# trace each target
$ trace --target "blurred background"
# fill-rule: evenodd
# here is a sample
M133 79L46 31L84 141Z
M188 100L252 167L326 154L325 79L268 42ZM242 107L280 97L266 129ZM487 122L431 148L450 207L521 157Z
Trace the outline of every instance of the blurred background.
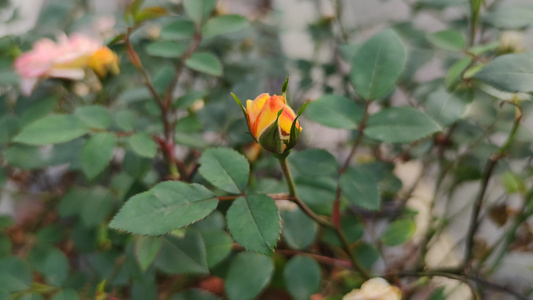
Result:
M252 20L253 27L231 36L219 44L207 44L214 52L223 54L227 65L225 75L234 85L232 91L246 99L265 91L277 90L287 74L291 75L290 89L294 103L300 104L328 93L347 91L344 75L349 72L349 65L344 63L363 41L385 28L393 26L404 36L410 56L410 68L404 75L414 87L445 77L450 65L449 56L433 51L427 42L420 42L424 35L444 30L456 25L464 25L469 9L468 0L218 0L217 14L241 14ZM0 0L0 38L14 39L23 51L31 48L32 43L42 37L53 38L63 33L82 32L109 42L117 35L126 31L127 24L123 16L129 1L113 0ZM432 249L430 264L441 265L452 265L458 262L463 251L455 246L463 239L469 220L470 211L461 200L477 192L478 182L463 184L455 193L456 200L449 209L459 213L456 220L437 241ZM520 288L533 287L533 256L530 250L531 235L525 234L524 247L529 250L508 255L493 279L511 283ZM326 149L340 159L347 156L349 149L343 142L353 133L343 130L331 129L314 122L305 122L305 132L313 132L304 136L306 146ZM420 181L408 204L419 211L417 233L424 232L434 188L432 177ZM123 82L118 79L109 84L108 93L125 103L146 95L146 90L126 81L128 72L134 73L126 58L122 57L121 74ZM131 38L141 48L165 35L164 29L171 21L163 17L146 23ZM423 166L418 160L396 165L394 172L406 186L417 178ZM22 206L8 194L3 194L0 203L0 212L15 215L21 220L32 213L18 209ZM533 26L515 31L509 26L513 40L525 49L531 49L533 45ZM11 60L0 56L0 82L9 83L18 82L11 66ZM491 244L501 233L501 228L485 223L479 235ZM395 90L391 98L394 104L408 104L411 93L410 86ZM494 0L506 5L533 9L532 0ZM147 0L144 4L174 8L180 5L180 0L159 1ZM226 84L206 79L193 85L197 88L221 88ZM455 288L450 299L467 299L468 287ZM47 170L52 179L58 180L65 170L52 168ZM489 31L500 42L509 30ZM502 188L491 191L488 202L497 201ZM514 21L533 22L533 15L522 15ZM164 63L154 60L153 72L163 68ZM239 144L238 139L231 136L228 129L229 145ZM393 257L406 249L393 249L388 254ZM524 123L532 130L533 120L530 116ZM221 136L207 134L207 140L217 140ZM520 199L510 196L509 204L518 203ZM212 129L218 125L206 121L205 126ZM32 203L28 200L24 205L31 211ZM359 156L363 158L371 152L363 151ZM81 86L80 95L85 95L83 89L88 87ZM153 107L146 106L146 111L153 111ZM386 268L381 261L378 268ZM184 149L179 155L187 155ZM438 280L447 284L452 281ZM240 58L243 52L246 59Z

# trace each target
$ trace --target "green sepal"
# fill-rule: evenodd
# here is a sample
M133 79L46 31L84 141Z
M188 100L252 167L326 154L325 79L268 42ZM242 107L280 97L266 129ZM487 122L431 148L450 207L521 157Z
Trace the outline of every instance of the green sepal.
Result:
M241 101L236 95L231 92L230 92L232 96L237 103L241 108L242 111L245 117L248 128L250 133L256 142L258 142L257 141L253 135L252 133L252 129L250 127L250 122L249 117L244 106Z
M267 128L265 128L258 138L258 143L269 152L276 153L280 154L284 152L284 146L285 146L279 127L279 118L283 111L282 108L278 113L275 121L270 124Z
M289 81L289 77L288 75L282 87L282 96L285 97L286 102L287 100L286 93Z
M288 142L286 143L287 147L287 149L291 149L292 148L298 143L301 131L301 130L297 129L296 123L298 119L305 110L309 102L308 100L299 110L291 126L290 134Z

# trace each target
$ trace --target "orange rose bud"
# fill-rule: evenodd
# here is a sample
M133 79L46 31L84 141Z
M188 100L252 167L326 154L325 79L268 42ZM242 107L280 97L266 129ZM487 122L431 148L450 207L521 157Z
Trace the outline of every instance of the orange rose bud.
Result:
M285 95L275 95L271 96L267 93L263 93L254 100L247 100L245 109L237 97L233 95L238 104L241 106L247 120L250 132L254 138L262 147L271 152L278 154L288 154L288 150L295 146L299 138L300 133L302 129L297 119L299 115L296 115L292 109L286 103Z

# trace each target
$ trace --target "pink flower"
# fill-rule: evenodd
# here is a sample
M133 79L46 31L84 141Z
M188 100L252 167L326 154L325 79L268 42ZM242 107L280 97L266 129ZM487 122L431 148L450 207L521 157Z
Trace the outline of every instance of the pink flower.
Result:
M32 50L23 54L16 59L14 66L16 71L21 77L21 89L24 94L30 95L38 80L42 78L60 78L74 80L84 79L85 73L84 69L88 67L88 63L91 57L101 49L108 49L102 42L81 34L74 34L69 38L65 35L60 36L57 42L47 39L42 39L36 42ZM116 64L116 54L115 59L112 63Z

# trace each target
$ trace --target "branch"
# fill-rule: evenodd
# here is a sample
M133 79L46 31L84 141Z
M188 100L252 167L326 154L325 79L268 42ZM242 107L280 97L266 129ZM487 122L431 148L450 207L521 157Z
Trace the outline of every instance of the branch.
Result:
M171 102L172 98L172 94L176 87L179 81L181 75L185 66L185 63L190 57L194 52L200 43L202 39L201 32L196 32L194 36L191 44L181 58L181 61L178 68L177 68L175 76L166 91L164 98L164 108L168 108Z
M347 169L353 156L354 156L364 134L364 130L365 130L369 115L369 111L370 101L366 101L365 109L363 117L358 128L358 134L355 140L351 150L348 156L339 171L339 178ZM332 215L332 220L335 226L339 231L341 227L340 224L341 217L340 216L340 204L341 190L340 183L338 183L337 186L335 198L333 206Z
M481 300L480 296L471 282L465 276L449 273L437 271L417 272L410 272L404 271L406 272L390 273L383 276L384 277L392 277L396 276L403 277L444 277L460 281L466 284L470 289L474 300Z
M294 197L290 196L286 193L275 193L271 194L267 194L268 196L274 200L290 200L288 201L294 200ZM223 196L217 197L219 201L232 201L242 196L246 196L244 195L238 195L234 196Z
M345 236L340 229L340 227L338 228L331 222L322 218L314 213L296 194L295 184L291 173L287 163L286 157L278 159L288 186L290 196L294 197L294 202L311 218L319 224L327 228L336 229L336 232L343 245L344 250L350 259L354 268L366 279L370 279L371 275L357 260L350 248Z
M489 289L506 293L515 297L520 300L528 300L527 297L513 290L506 287L486 280L478 277L464 274L456 274L447 272L439 271L433 271L429 270L424 272L412 272L406 271L394 273L389 273L382 276L385 277L392 277L396 276L403 277L444 277L457 280L462 282L468 285L472 292L474 299L480 299L480 297L476 290L470 281L473 281L488 288Z
M465 258L463 268L465 268L469 266L471 262L473 254L474 238L476 232L479 226L479 222L478 220L481 209L490 178L495 167L499 160L506 156L508 150L513 142L519 127L522 116L521 108L515 104L516 106L515 116L514 120L513 127L505 143L494 153L488 158L482 180L481 188L475 201L466 240Z
M488 272L489 275L493 273L500 263L511 244L515 238L516 232L521 224L529 217L531 213L530 209L526 209L531 205L533 194L533 188L524 196L524 202L518 216L516 216L512 225L509 230L504 237L504 244L501 249L493 263Z
M332 258L327 256L320 255L306 252L291 250L281 249L277 249L276 252L290 256L299 255L303 255L311 257L317 261L321 263L336 266L341 266L345 268L350 268L352 265L350 261Z

